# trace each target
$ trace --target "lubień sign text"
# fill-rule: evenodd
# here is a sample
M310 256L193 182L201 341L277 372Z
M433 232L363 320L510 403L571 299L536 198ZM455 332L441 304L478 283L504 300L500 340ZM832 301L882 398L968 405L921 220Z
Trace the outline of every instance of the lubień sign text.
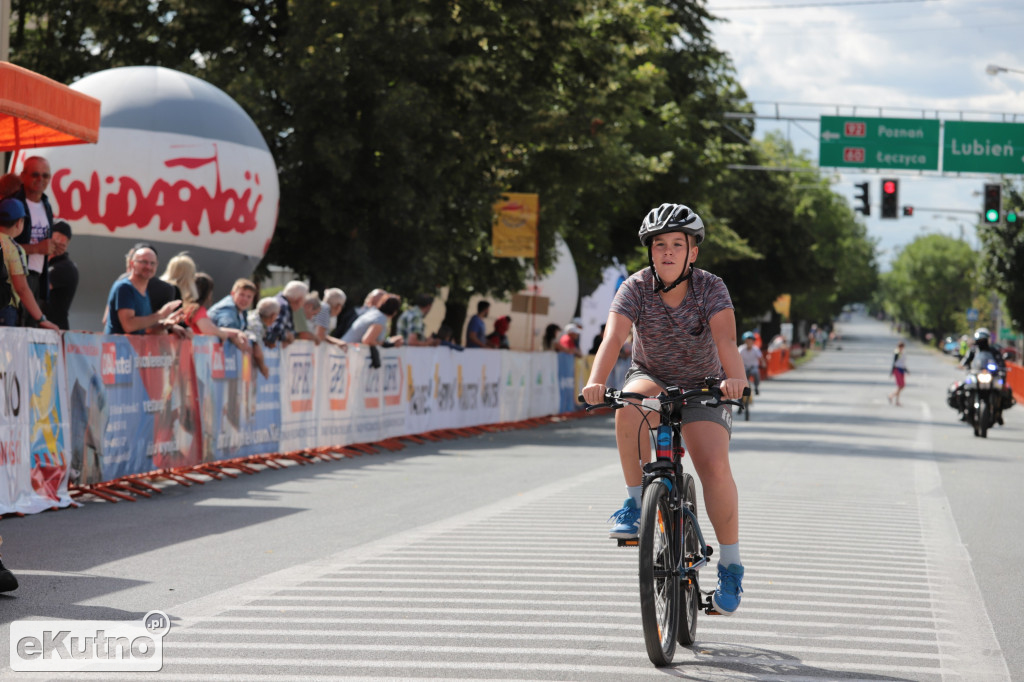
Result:
M1024 174L1024 124L1017 123L946 121L944 134L942 170L949 172L967 172L1009 174Z

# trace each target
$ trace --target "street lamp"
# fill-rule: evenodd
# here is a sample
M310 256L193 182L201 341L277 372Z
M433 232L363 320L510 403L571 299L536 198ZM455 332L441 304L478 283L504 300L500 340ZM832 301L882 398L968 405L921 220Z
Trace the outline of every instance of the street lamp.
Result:
M988 64L985 69L987 74L992 75L996 75L1003 72L1010 72L1024 74L1024 70L1005 67L997 65L992 64Z

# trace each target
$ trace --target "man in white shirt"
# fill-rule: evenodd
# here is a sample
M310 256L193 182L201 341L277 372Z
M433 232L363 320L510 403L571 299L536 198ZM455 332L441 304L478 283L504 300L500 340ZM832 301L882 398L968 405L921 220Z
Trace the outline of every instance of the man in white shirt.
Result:
M39 156L33 156L26 159L21 173L22 189L16 196L24 203L26 216L24 229L16 241L21 244L28 257L28 269L26 276L36 300L44 307L49 294L49 288L47 278L48 262L52 247L52 237L53 214L46 192L52 174L47 160Z

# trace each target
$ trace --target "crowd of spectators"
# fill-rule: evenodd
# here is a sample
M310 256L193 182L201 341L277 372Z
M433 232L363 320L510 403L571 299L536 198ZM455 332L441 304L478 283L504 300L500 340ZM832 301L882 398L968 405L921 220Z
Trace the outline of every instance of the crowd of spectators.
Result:
M406 345L505 349L510 347L508 334L513 320L507 314L498 318L488 332L490 302L482 299L467 324L464 347L450 326L443 324L432 335L427 333L425 319L434 304L434 297L425 293L414 296L406 306L396 294L378 288L371 291L360 306L346 306L346 294L339 288L325 289L322 297L301 280L289 281L277 295L260 298L258 285L247 279L236 280L226 296L215 298L216 282L199 268L187 251L173 255L158 278L159 255L154 245L139 242L126 253L125 271L111 285L102 319L105 333L130 334L170 333L186 339L198 334L214 336L253 353L257 368L266 375L262 350L302 339L345 347L350 343L386 347ZM0 326L35 326L52 329L69 329L68 317L78 284L78 270L68 251L73 229L67 221L55 219L47 193L52 173L47 160L33 155L24 162L21 174L8 173L0 179ZM542 347L582 357L577 321L564 327L548 325Z

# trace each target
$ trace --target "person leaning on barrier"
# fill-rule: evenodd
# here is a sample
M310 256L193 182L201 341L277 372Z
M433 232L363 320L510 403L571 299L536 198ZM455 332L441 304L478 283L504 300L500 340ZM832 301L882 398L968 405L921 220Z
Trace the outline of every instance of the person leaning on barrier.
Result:
M389 324L400 308L400 299L396 296L390 296L377 308L372 308L358 318L346 333L342 340L348 343L357 343L370 346L400 346L403 342L401 335L387 336Z
M327 342L337 346L342 349L347 349L347 343L341 340L328 335L331 319L340 311L344 304L344 293L339 289L328 289L325 293L325 299L321 302L316 292L311 292L305 297L304 312L310 327L309 338L317 344Z
M235 281L229 294L210 307L208 311L209 318L219 327L247 331L247 312L251 306L258 291L256 284L248 279L240 278Z
M329 338L329 333L332 322L336 325L338 321L338 317L344 308L347 298L345 292L339 288L330 288L324 291L323 302L327 310L327 321L323 340ZM319 334L319 327L316 332Z
M300 314L309 290L307 285L301 281L293 280L288 282L276 298L279 304L278 316L270 327L276 339L283 345L288 345L296 339L296 327L294 321L296 313Z
M426 336L424 318L431 310L434 300L433 296L426 294L420 294L414 298L410 307L400 315L396 327L397 332L403 338L406 345L411 346L436 346L440 342L435 338Z
M276 297L261 298L255 309L249 312L247 316L248 333L253 342L267 348L275 348L283 339L279 330L275 331L274 323L279 318L280 304Z
M104 332L108 334L142 334L170 330L181 336L186 335L186 329L177 323L181 320L181 300L169 301L154 314L147 291L148 285L155 275L158 263L155 252L151 248L144 247L134 250L130 263L130 273L128 277L118 279L112 287L107 300L107 318Z
M214 283L212 277L205 273L197 273L194 278L197 295L196 300L185 304L182 309L182 319L195 334L215 336L222 342L229 341L245 352L249 348L248 338L243 330L235 328L221 327L216 324L210 319L207 306L211 302Z

